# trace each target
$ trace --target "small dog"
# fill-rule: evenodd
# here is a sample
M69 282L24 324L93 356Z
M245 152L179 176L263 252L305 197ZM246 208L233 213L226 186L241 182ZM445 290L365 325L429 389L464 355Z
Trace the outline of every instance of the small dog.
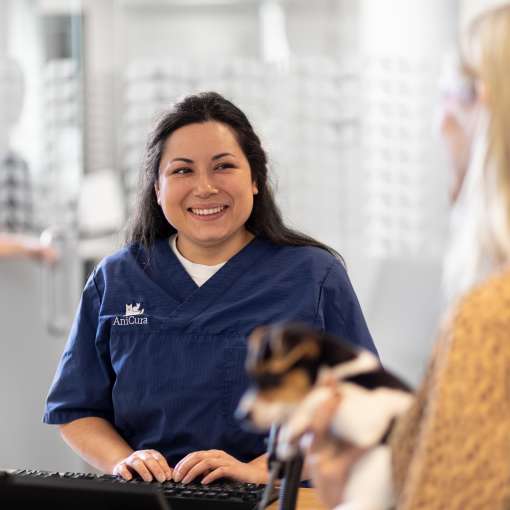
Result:
M373 510L389 508L393 502L393 494L387 491L383 494L375 494L369 485L379 483L388 470L384 467L390 455L386 442L397 417L407 410L413 399L410 388L398 378L384 369L373 354L330 335L316 331L302 324L289 324L257 328L250 336L246 368L252 380L252 384L243 397L238 408L238 416L261 430L268 430L273 423L281 425L276 453L280 460L289 460L297 454L299 449L299 440L307 431L316 413L320 413L321 407L333 394L331 386L316 383L326 378L332 379L340 396L340 403L330 425L331 437L368 450L354 467L345 491L345 500L357 503L356 508Z

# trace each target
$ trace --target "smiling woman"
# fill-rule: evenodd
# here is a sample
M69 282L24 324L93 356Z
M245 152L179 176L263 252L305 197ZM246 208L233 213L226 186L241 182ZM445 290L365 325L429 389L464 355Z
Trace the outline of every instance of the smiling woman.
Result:
M251 176L250 166L231 129L225 124L213 121L191 124L178 129L166 141L159 168L159 177L155 185L157 199L167 220L179 233L176 246L185 257L193 262L211 265L225 261L243 248L254 236L246 229L245 224L253 210L253 196L258 193L257 187Z
M80 307L47 402L45 422L59 425L64 439L93 466L129 479L136 473L146 480L172 478L186 483L200 476L205 484L223 476L247 482L264 482L267 478L264 436L242 429L234 418L234 411L249 382L244 369L248 335L259 325L296 320L376 351L340 256L334 250L311 238L285 227L268 183L266 153L245 114L221 95L211 92L187 97L162 116L147 144L140 196L126 248L103 260L87 281Z

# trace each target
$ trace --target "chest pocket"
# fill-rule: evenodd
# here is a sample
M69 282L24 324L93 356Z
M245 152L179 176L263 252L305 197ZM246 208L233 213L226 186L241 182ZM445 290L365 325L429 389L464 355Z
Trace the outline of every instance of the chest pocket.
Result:
M242 430L234 416L235 409L248 384L248 379L245 373L246 339L237 333L214 334L195 334L175 329L171 323L148 317L147 325L143 323L117 327L112 324L110 340L110 354L116 377L112 395L117 426L126 432L126 436L139 436L141 430L156 426L158 441L167 442L189 442L193 449L222 449L242 459L251 459L264 449L260 437Z
M225 388L224 378L227 358L233 342L230 335L216 335L191 333L174 328L170 322L147 316L147 323L142 323L116 327L112 325L110 340L110 353L113 368L117 377L117 384L127 385L126 389L142 397L148 391L153 397L164 392L174 398L180 398L180 394L192 395L199 400L201 391L208 394L220 392Z

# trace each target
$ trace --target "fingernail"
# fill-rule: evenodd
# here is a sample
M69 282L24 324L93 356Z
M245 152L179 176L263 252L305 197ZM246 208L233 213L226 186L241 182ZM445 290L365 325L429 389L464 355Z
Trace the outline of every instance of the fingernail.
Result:
M190 482L191 480L187 475L182 481L183 484L186 484Z
M174 470L173 478L175 482L180 482L182 477L181 476L179 472L175 471Z
M166 477L165 476L161 476L157 478L158 482L163 483L166 479Z

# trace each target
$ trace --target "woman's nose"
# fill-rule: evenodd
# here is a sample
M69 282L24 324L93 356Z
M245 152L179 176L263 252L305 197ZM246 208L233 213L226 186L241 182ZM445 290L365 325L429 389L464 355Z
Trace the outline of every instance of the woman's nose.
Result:
M195 196L203 198L213 195L218 193L218 190L211 181L208 175L203 175L198 177L195 188L194 192Z

